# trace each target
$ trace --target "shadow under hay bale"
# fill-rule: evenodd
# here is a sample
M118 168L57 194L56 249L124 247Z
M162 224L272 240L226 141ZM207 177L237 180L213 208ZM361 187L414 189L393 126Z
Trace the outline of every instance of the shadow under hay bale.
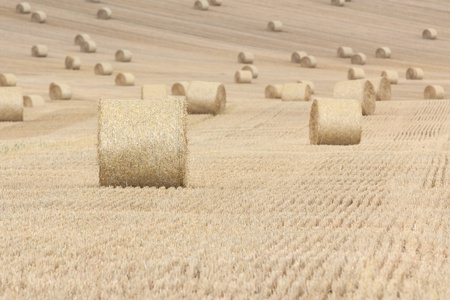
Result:
M211 114L215 115L220 114L225 112L226 106L226 91L224 86L222 83L216 82L192 81L189 85L186 95L187 107L187 112L190 114Z
M362 115L370 115L374 114L376 105L376 96L374 87L371 82L365 79L359 79L361 80L342 81L335 84L334 88L333 97L339 99L353 99L357 100L361 103L362 111Z
M0 121L13 122L19 121L23 121L23 104L22 89L19 87L0 87Z

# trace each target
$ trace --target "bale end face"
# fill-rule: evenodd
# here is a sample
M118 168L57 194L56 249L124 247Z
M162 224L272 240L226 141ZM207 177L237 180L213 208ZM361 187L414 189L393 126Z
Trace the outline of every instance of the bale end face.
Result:
M119 62L130 62L132 59L132 54L130 50L122 49L118 50L117 50L115 54L115 60Z
M411 67L407 69L406 74L406 79L411 80L422 80L424 76L424 73L422 69L417 67Z
M112 65L109 63L97 63L94 68L94 71L96 75L111 75L113 71Z
M66 56L65 63L65 68L71 70L79 70L81 66L81 59L77 56Z
M87 40L82 43L80 47L81 52L90 53L95 53L97 48L97 44L93 41L91 40Z
M317 64L316 58L313 56L305 56L307 57L303 57L300 62L301 67L311 68L315 68Z
M19 121L23 121L23 104L22 89L19 87L0 87L0 121L13 122Z
M391 52L390 48L386 47L382 47L377 49L375 54L376 58L382 58L386 59L391 57Z

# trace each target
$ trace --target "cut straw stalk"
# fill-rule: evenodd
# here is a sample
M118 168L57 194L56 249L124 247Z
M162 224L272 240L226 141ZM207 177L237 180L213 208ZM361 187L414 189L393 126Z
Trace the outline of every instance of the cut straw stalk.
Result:
M187 105L187 110L189 114L211 114L215 115L220 114L225 112L226 104L226 91L224 86L222 83L216 82L192 81L189 85L186 95Z
M19 87L0 87L0 121L6 121L10 122L15 121L23 121L23 104L22 89Z
M362 115L371 115L375 112L376 100L375 89L371 82L365 79L359 79L361 80L342 81L335 84L334 90L333 97L339 99L354 99L360 102L362 109Z

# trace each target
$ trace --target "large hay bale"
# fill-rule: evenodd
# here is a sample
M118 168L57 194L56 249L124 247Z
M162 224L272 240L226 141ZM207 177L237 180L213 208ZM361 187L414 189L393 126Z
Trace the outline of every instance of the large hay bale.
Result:
M331 0L331 5L338 6L344 6L345 0Z
M417 67L411 67L407 69L406 74L406 79L411 80L422 80L424 76L424 73L422 69Z
M74 39L74 44L80 46L86 41L91 40L90 36L89 35L85 33L80 33L82 34L77 34Z
M211 114L216 115L225 112L226 104L226 91L224 86L222 83L216 82L192 81L189 85L186 95L187 105L187 110L189 114Z
M282 94L283 86L282 84L277 84L275 85L267 85L265 89L265 98L274 99L280 99Z
M359 68L353 67L348 70L348 74L347 77L349 80L353 80L362 79L365 77L365 72L363 68Z
M309 85L302 83L289 83L283 85L281 96L282 101L310 101L311 99L311 89Z
M112 10L108 7L103 7L99 9L97 13L97 17L98 19L107 20L111 18L112 14Z
M389 81L386 77L377 77L375 78L370 78L366 79L369 80L372 84L373 85L376 97L376 100L390 100L391 98L391 85Z
M181 96L186 96L186 93L188 89L189 83L190 82L182 81L181 82L177 82L172 85L171 90L172 95Z
M113 68L111 64L109 63L97 63L94 68L94 71L96 75L111 75L113 71Z
M23 106L22 89L19 87L0 87L0 121L23 121Z
M382 58L386 59L391 57L391 49L388 47L381 47L377 49L375 54L376 56L376 58Z
M361 103L362 111L362 115L371 115L375 112L376 102L376 98L375 91L374 87L371 82L365 79L358 80L342 81L335 84L334 89L333 97L339 99L353 99L357 100Z
M85 41L81 44L80 49L81 52L89 53L93 53L96 52L97 48L97 44L93 41L92 40L89 40Z
M79 70L81 66L81 59L77 56L72 56L68 55L70 56L66 56L65 61L65 68L71 70Z
M276 32L281 32L283 28L283 26L282 22L277 20L278 21L270 21L267 26L268 30Z
M301 83L305 84L309 86L311 90L311 94L314 94L315 88L315 86L313 82L312 81L304 80L298 80L297 83Z
M121 50L117 50L115 54L115 60L119 62L130 62L132 59L132 54L130 50L124 49L119 49Z
M185 186L187 182L187 154L188 156L186 129L186 102L184 98L166 97L147 101L137 100L123 100L103 99L99 101L98 116L98 146L99 182L100 186L139 186L174 187Z
M46 13L42 11L36 11L32 13L31 18L31 22L40 23L44 23L46 20Z
M213 6L221 6L222 4L222 0L208 0L209 4Z
M304 57L303 57L300 62L301 67L311 68L315 68L317 64L316 58L313 56L309 55Z
M254 60L254 55L250 52L240 52L238 55L238 63L252 64Z
M424 90L424 99L444 99L445 93L443 87L439 85L428 85Z
M22 2L16 5L16 12L22 14L29 14L31 11L31 5L27 2Z
M158 99L162 98L166 98L168 94L167 91L167 86L163 84L152 84L150 85L142 85L141 90L141 99L145 100L158 98Z
M242 70L249 71L252 73L252 78L255 79L258 77L259 73L259 72L256 66L251 65L247 65L243 67Z
M64 83L52 82L49 87L49 95L51 100L70 100L72 96L72 94L71 89L69 85Z
M235 83L251 83L252 81L253 76L251 71L243 70L239 70L235 72L234 79Z
M310 143L314 145L321 145L325 144L332 145L352 145L360 143L362 132L362 109L360 104L357 100L349 99L315 99L311 107L309 127L309 131Z
M209 4L207 0L198 0L194 2L194 9L198 10L202 10L204 11L208 10L209 6Z
M48 53L48 49L46 45L38 44L39 45L34 45L31 50L31 53L33 57L47 57Z
M428 28L424 30L423 29L422 35L423 39L428 39L433 40L437 38L437 30L433 28Z
M43 97L39 95L24 95L23 98L23 106L26 107L38 107L43 106L45 105L45 101Z
M123 72L125 73L118 73L116 76L115 80L115 84L119 86L134 86L135 84L135 76L131 73L127 73Z
M391 70L383 70L381 74L382 77L386 77L392 85L393 84L397 84L399 76L397 71Z
M339 47L337 51L337 56L341 58L351 58L354 53L353 54L353 49L350 47Z
M16 77L14 74L8 73L3 73L1 74L0 75L0 86L16 86L16 81L17 83Z
M302 58L307 56L307 53L303 51L296 51L291 54L291 62L294 63L300 63Z
M365 64L367 59L366 58L365 54L361 53L357 53L351 56L351 64L363 65Z

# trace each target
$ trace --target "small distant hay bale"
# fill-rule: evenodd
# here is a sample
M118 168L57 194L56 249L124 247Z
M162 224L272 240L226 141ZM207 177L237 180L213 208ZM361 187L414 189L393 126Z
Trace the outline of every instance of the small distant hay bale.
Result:
M302 58L307 56L307 53L303 51L296 51L291 54L291 62L294 63L300 63Z
M331 0L331 5L338 6L344 6L345 0Z
M347 77L349 80L353 80L362 79L365 77L365 72L363 68L359 68L353 67L348 70L348 74Z
M247 65L243 67L242 70L249 71L252 73L252 78L255 79L258 77L259 73L259 72L256 66L251 65Z
M339 47L337 51L337 56L341 58L350 58L354 55L353 50L351 47Z
M108 7L103 7L99 9L97 13L97 17L98 19L107 20L111 18L112 14L112 10Z
M276 32L281 32L283 30L283 26L282 22L277 20L278 21L270 21L267 26L268 30Z
M72 56L68 55L70 56L66 56L65 61L65 68L71 70L79 70L81 66L81 59L77 56Z
M373 84L369 81L365 79L358 80L342 81L335 84L334 89L333 97L337 99L353 99L357 100L361 103L362 111L362 115L371 115L375 112L376 102L376 97L375 90Z
M96 52L97 48L97 44L93 41L92 40L89 40L85 41L81 44L80 49L81 52L89 53L93 53Z
M41 11L36 11L32 13L31 18L31 22L40 23L44 23L46 21L46 17L47 17L45 12Z
M23 106L22 89L19 87L0 87L0 121L23 121Z
M179 82L177 82L172 85L171 90L172 95L181 96L186 96L186 94L189 84L189 82L183 81Z
M121 50L117 50L115 54L115 60L119 62L130 62L132 59L132 53L130 50L124 49L119 49Z
M391 70L383 70L381 74L382 77L386 77L392 85L393 84L397 84L399 76L397 71Z
M184 98L166 97L147 101L137 100L125 100L101 99L98 108L98 146L99 180L100 186L137 186L174 187L185 186L187 182L187 158L188 154L186 128L186 102Z
M316 58L313 56L309 55L304 57L303 57L300 62L301 67L311 68L315 68L317 64Z
M306 84L310 87L311 91L311 94L314 94L315 88L315 86L313 82L312 81L304 80L298 80L297 83L301 83Z
M389 81L386 77L378 77L374 78L370 78L366 79L369 80L372 84L373 85L376 97L376 100L391 100L391 85Z
M243 70L239 70L237 71L236 72L234 78L235 83L251 83L252 81L253 76L251 71Z
M424 39L428 39L433 40L437 38L437 30L433 28L426 28L422 33L423 40Z
M444 99L445 93L443 87L439 85L429 85L425 88L424 93L424 99Z
M198 10L202 10L204 11L208 10L209 6L209 4L207 0L198 0L196 1L195 1L194 5L194 9Z
M209 4L213 6L221 6L222 4L222 0L208 0Z
M74 44L80 46L86 41L91 40L90 36L88 34L84 33L80 34L77 34L74 39Z
M98 0L88 0L88 2L96 3L100 3L102 1Z
M141 99L147 100L150 99L154 99L158 98L158 99L162 98L166 98L168 94L167 93L167 86L163 84L153 84L151 85L142 85L141 90Z
M311 89L309 85L302 83L289 83L283 85L282 90L281 97L282 101L310 101L311 99Z
M49 95L51 100L70 100L72 96L72 94L71 89L69 85L64 83L52 82L49 87Z
M360 104L357 100L349 99L315 99L312 104L310 114L309 131L310 143L313 145L350 145L359 144L361 140L362 130L362 109Z
M119 86L134 86L135 84L135 76L131 73L118 73L116 76L115 80L115 84Z
M252 64L254 60L254 55L250 52L240 52L238 55L238 63Z
M391 57L391 51L389 47L381 47L376 50L376 58L382 58L386 59Z
M48 53L48 49L46 45L38 44L39 45L34 45L31 50L31 53L33 57L47 57Z
M215 115L220 114L225 112L226 106L226 91L224 86L222 83L216 82L192 81L189 85L188 89L186 93L187 106L187 110L189 114L211 114Z
M31 5L27 2L22 2L16 5L16 12L22 14L29 14L31 11Z
M406 79L411 80L422 80L424 76L424 73L422 69L417 67L411 67L407 69L406 74Z
M4 74L0 74L0 86L16 86L16 77L14 74L8 73L2 73Z
M283 85L281 84L278 84L274 85L267 85L265 89L265 98L274 99L281 99L282 92L283 88Z
M113 72L113 68L111 64L109 63L97 63L94 68L94 71L96 75L111 75Z
M39 95L24 95L23 98L23 106L26 107L36 107L45 106L45 101L43 97Z
M366 58L365 54L361 53L357 53L351 56L351 64L363 65L365 64L367 59Z

